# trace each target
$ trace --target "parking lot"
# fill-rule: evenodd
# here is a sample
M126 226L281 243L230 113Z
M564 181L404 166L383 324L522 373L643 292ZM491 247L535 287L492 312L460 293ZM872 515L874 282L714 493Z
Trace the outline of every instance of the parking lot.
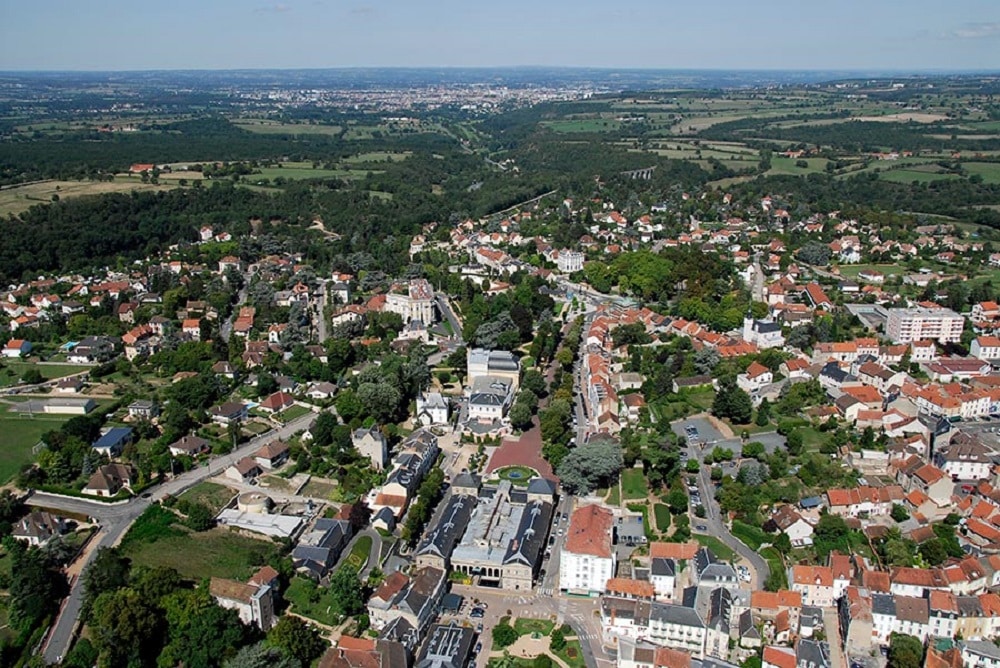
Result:
M697 431L687 440L711 444L723 440L725 436L706 418L689 418L675 422L671 425L671 429L679 436L683 438L687 438L686 429L693 428Z

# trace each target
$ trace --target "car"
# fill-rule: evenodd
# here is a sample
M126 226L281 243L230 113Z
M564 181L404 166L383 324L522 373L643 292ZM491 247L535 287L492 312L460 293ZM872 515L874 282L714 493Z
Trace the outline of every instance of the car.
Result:
M549 547L550 546L554 545L556 538L556 536L550 536L548 543Z
M477 654L481 652L483 646L481 642L478 642L473 652Z
M559 528L557 532L558 537L559 536L562 536L564 532L565 531L561 528Z
M482 633L483 631L483 625L482 623L478 623L476 627L476 632L478 633Z
M470 613L470 617L478 619L484 618L485 612L481 607L477 607L472 609Z
M707 526L702 524L700 525L696 525L696 530L701 531L707 531Z

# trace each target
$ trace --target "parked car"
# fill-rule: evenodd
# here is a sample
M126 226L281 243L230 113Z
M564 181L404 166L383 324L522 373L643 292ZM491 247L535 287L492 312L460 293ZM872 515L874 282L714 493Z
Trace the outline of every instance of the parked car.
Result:
M485 610L480 607L476 607L471 610L470 615L471 618L475 618L479 619L484 618L485 614Z

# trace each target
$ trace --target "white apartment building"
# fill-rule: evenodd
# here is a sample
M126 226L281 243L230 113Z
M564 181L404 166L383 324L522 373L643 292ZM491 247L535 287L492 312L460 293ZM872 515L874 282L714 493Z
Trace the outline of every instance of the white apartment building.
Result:
M434 297L434 291L429 282L424 279L415 279L410 281L408 285L396 286L386 295L385 310L399 314L405 323L418 320L428 326L435 322Z
M613 513L608 509L597 505L588 505L576 509L571 516L570 523L565 545L561 554L559 587L562 591L595 595L602 593L608 580L614 576L616 560L612 544Z
M940 343L959 342L964 325L964 317L950 309L915 307L913 308L898 308L888 309L888 317L886 327L886 335L896 344L905 343L925 339L933 339Z
M1000 338L993 336L980 336L973 340L970 347L970 352L971 356L984 361L1000 360Z
M556 262L558 270L563 273L573 273L583 270L584 255L580 252L567 250L559 251Z

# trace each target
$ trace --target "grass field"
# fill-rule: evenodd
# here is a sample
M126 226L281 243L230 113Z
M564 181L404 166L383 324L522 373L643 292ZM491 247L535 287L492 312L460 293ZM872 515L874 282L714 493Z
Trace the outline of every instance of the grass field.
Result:
M663 504L658 503L654 505L654 514L657 531L661 533L665 533L669 530L671 523L671 513L670 515L669 507Z
M285 598L291 603L292 609L295 613L329 626L335 626L339 621L338 616L331 611L336 608L334 595L331 589L318 587L313 581L297 575L290 582L287 590L284 594Z
M733 521L731 531L734 536L753 550L757 552L762 544L771 542L771 537L762 530L758 528L744 523L738 520Z
M554 622L544 619L519 618L514 621L513 626L518 635L524 635L537 633L543 636L547 636L551 634L554 628Z
M126 181L101 182L93 181L49 181L0 190L0 215L17 214L25 211L33 205L51 203L53 195L58 195L60 199L65 199L89 195L146 190L169 190L176 185L152 185L130 180Z
M840 275L846 278L857 278L860 272L870 270L876 270L888 277L905 273L907 271L906 267L896 264L889 265L871 264L853 264L851 265L839 265Z
M174 568L186 579L199 581L205 578L218 577L245 580L278 553L279 546L269 541L245 537L222 527L199 533L192 533L185 529L172 527L168 534L150 541L132 541L124 549L125 554L131 558L135 564L153 567L160 566Z
M298 180L328 178L362 179L367 175L368 170L314 169L307 163L298 163L299 167L294 163L287 163L281 167L265 167L260 169L258 173L243 177L250 183L260 179L268 179L273 180L280 177L286 180Z
M811 158L798 160L786 157L778 156L771 158L771 168L766 175L804 175L812 173L820 173L824 172L828 160L821 158ZM800 167L795 164L801 160L807 163L807 167Z
M563 120L549 121L542 124L557 132L564 133L598 133L618 131L622 127L622 123L611 119L567 119Z
M984 183L996 184L1000 184L1000 163L986 163L968 162L961 165L970 175L978 175L982 177Z
M5 360L0 365L0 387L18 384L25 371L36 368L45 379L53 379L62 378L70 375L87 371L89 366L66 364L38 364L17 360Z
M787 577L784 563L779 552L774 547L768 547L760 551L760 554L767 560L771 573L777 577L777 588L780 589L788 588Z
M222 485L209 482L201 482L196 485L182 494L179 498L192 502L201 504L211 509L213 513L217 513L222 510L235 494L232 490Z
M621 501L620 494L620 486L616 484L611 486L608 495L606 499L606 503L611 506L620 506Z
M717 558L723 561L731 561L736 556L734 551L723 543L717 538L713 536L698 534L694 534L693 538L703 546L708 548L715 554Z
M371 555L373 544L373 539L369 536L363 534L355 543L350 553L345 560L344 565L349 567L360 573L365 567Z
M642 469L631 468L622 471L621 476L622 493L625 500L640 499L645 499L647 496L647 483Z
M72 416L51 415L28 417L21 417L10 404L0 404L0 431L3 435L0 445L0 484L5 484L14 478L23 466L34 461L32 449L40 440L42 435L58 428Z
M956 174L913 169L900 169L880 172L879 178L886 181L901 183L910 183L915 181L919 183L928 183L943 180L958 179L963 178Z
M309 134L316 135L339 136L343 129L340 125L323 125L303 124L283 123L274 121L258 119L239 119L232 122L241 129L258 134L287 134L292 135Z
M408 152L373 152L361 153L347 158L341 161L350 164L380 162L392 161L390 162L399 162L411 157L412 153Z
M298 405L294 405L280 413L277 417L283 423L287 423L293 420L308 414L312 411L309 408Z
M586 664L583 655L579 639L568 640L564 649L553 653L571 668L585 668Z

